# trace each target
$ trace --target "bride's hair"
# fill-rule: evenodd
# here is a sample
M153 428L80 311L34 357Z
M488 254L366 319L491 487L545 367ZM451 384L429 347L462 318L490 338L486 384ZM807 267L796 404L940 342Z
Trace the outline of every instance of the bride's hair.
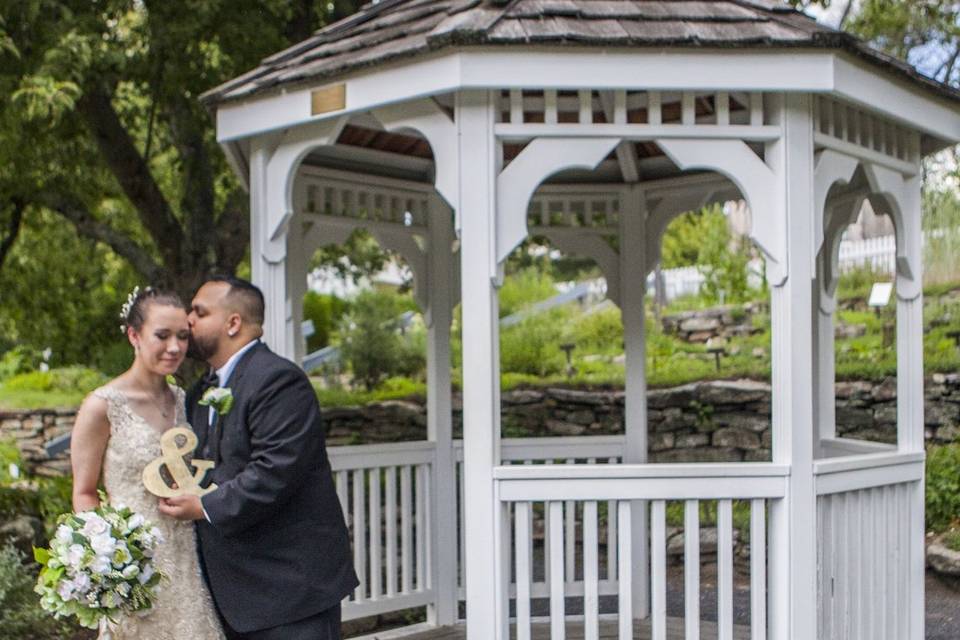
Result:
M148 287L142 290L138 286L131 293L121 311L121 328L125 332L128 326L139 332L142 328L146 320L148 307L153 304L157 304L177 307L183 309L184 305L180 297L175 292Z

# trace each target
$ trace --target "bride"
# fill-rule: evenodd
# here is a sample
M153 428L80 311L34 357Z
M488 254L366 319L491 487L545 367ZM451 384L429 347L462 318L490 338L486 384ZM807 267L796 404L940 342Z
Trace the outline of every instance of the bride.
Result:
M184 305L175 294L149 288L132 293L122 312L125 333L134 350L134 361L127 371L90 394L83 402L72 433L73 509L78 512L99 507L98 484L102 480L111 505L124 505L141 514L160 529L164 538L155 555L156 566L168 578L161 582L153 609L101 625L100 638L114 640L150 639L155 640L219 640L224 636L200 570L193 524L162 516L158 509L158 499L146 491L141 480L143 468L161 455L160 439L163 432L186 422L183 390L167 383L166 377L177 371L185 356L190 333Z

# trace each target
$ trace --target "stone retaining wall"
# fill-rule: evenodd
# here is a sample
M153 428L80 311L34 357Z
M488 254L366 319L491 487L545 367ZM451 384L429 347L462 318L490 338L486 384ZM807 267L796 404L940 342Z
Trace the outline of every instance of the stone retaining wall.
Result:
M758 382L744 380L694 383L673 388L652 390L648 394L650 459L660 462L725 461L764 461L770 459L770 385ZM511 390L502 394L502 424L504 437L527 437L622 434L624 399L622 390L586 390L555 388ZM419 400L384 401L361 407L332 408L324 411L330 446L353 444L422 440L426 433L426 409ZM892 378L882 383L842 382L836 384L838 435L884 442L895 442L896 384ZM44 475L57 475L69 472L68 457L47 460L42 444L72 428L74 411L42 411L26 413L0 413L0 438L11 436L17 440L27 465ZM926 381L926 439L940 444L954 441L960 433L960 374L936 375ZM462 409L459 395L454 395L454 436L461 437Z
M664 333L677 336L686 342L705 342L713 338L726 338L749 335L762 331L752 325L752 317L765 309L761 303L750 303L742 306L730 305L682 312L663 316L661 322Z

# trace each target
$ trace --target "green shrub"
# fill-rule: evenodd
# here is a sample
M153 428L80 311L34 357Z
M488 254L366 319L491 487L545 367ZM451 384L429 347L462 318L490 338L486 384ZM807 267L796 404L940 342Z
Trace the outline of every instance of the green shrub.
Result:
M517 324L503 329L501 333L500 346L500 367L502 372L529 374L539 376L545 376L559 373L564 370L566 363L565 354L558 348L563 339L562 317L569 315L562 309L554 309L549 312L526 318Z
M620 309L615 306L611 305L589 313L578 315L573 324L573 341L576 346L576 352L601 354L614 353L619 353L623 351L623 327Z
M32 347L21 345L7 351L0 358L0 383L14 376L34 371L38 367L42 361L42 355L38 350Z
M39 597L33 591L37 575L33 566L25 564L22 554L10 545L0 546L0 636L7 638L16 638L22 640L49 640L72 637L80 629L65 620L56 620L48 613L42 610L39 604Z
M46 371L35 371L15 376L6 381L4 388L9 391L75 392L85 394L103 384L107 381L107 377L98 371L84 367L75 366L53 369Z
M506 278L498 293L500 318L505 317L527 308L536 303L550 298L557 295L557 289L551 277L546 273L534 268L526 268Z
M415 375L422 372L425 360L423 330L414 328L407 336L400 333L397 322L400 315L414 305L409 296L402 296L395 293L369 290L361 292L351 304L351 309L341 318L338 331L342 358L348 365L353 373L355 381L368 390L372 390L386 378L397 375Z
M944 531L960 518L960 443L929 447L926 465L926 525L928 530L936 532Z

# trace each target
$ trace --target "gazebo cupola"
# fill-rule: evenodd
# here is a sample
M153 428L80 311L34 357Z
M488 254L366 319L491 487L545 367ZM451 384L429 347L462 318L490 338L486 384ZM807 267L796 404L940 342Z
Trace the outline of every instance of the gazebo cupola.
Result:
M429 629L454 624L472 640L535 637L564 638L568 626L583 627L584 638L632 638L642 628L654 638L700 638L699 501L716 501L718 516L717 637L923 639L923 400L920 191L922 157L960 141L959 93L774 0L383 0L263 61L259 67L204 95L216 113L218 140L251 194L252 275L267 296L266 342L291 359L302 359L301 305L310 253L363 227L409 263L428 328L428 441L330 449L342 503L351 523L356 563L363 583L343 607L346 619L426 605ZM769 462L648 464L643 300L647 275L657 261L663 230L676 214L730 199L745 199L751 211L750 237L764 254L771 293L772 353L772 458ZM544 236L561 249L595 259L623 316L626 356L625 435L602 441L567 439L538 444L501 439L497 292L505 259L529 233ZM839 235L867 198L894 221L897 240L897 445L875 445L835 437L833 324ZM683 620L667 619L664 512L669 501L684 501L686 540ZM733 624L732 511L735 500L750 504L750 629ZM463 301L463 442L452 440L449 335L453 306Z

